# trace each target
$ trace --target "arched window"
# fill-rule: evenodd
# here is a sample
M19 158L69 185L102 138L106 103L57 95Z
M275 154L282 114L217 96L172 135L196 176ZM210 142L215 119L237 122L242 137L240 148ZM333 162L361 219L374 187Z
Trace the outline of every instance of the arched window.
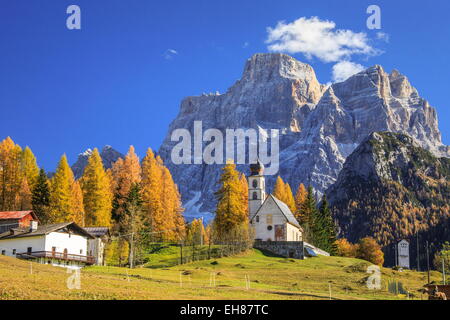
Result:
M253 192L252 200L253 199L254 200L258 200L258 197L257 192Z
M257 180L253 180L253 184L252 182L253 188L257 188L258 187L258 183Z

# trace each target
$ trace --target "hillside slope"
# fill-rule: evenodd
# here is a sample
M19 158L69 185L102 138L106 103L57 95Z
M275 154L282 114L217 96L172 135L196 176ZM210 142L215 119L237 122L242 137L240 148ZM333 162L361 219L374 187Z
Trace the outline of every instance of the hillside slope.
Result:
M388 246L394 241L401 239L412 239L418 232L422 243L426 240L433 240L437 244L450 240L450 159L436 157L428 151L422 148L408 135L385 132L378 132L370 135L347 159L336 183L331 186L326 192L334 214L339 223L340 235L354 242L365 236L373 236L382 246Z
M264 299L329 299L329 285L331 285L333 299L406 299L387 292L386 287L388 280L398 279L417 299L421 297L417 291L426 281L426 274L409 271L401 273L387 269L382 269L382 281L383 289L379 291L371 291L366 288L365 281L368 275L366 270L369 263L361 260L335 257L321 257L303 261L266 256L259 251L253 250L239 256L219 259L212 261L203 261L176 267L160 269L129 269L109 267L94 267L86 268L81 271L81 290L67 290L67 279L71 276L65 269L31 263L11 258L0 256L0 299L146 299L150 300L169 299L249 299L253 300ZM440 278L438 272L432 272L432 279L438 282ZM250 289L246 288L246 276L250 277ZM215 274L215 287L211 278Z

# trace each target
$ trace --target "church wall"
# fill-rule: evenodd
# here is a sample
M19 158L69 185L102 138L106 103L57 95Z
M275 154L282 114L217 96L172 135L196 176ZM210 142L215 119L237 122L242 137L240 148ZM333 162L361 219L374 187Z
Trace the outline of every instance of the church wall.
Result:
M255 230L255 238L264 241L275 241L275 225L286 225L286 219L276 204L273 200L269 199L264 205L264 207L260 210L258 214L259 218L259 222L256 222L256 217L254 217L252 222L252 226ZM271 224L270 221L270 217L268 221L268 215L272 215ZM271 230L268 230L268 226L272 226ZM286 241L286 239L283 240Z
M287 228L286 233L287 237L287 241L302 241L302 234L300 230L296 227L290 224L287 224Z

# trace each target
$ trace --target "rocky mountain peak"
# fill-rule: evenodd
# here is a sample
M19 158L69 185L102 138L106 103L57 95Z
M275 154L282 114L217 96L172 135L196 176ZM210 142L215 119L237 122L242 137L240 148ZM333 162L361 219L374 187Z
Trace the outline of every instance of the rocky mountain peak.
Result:
M170 139L172 131L181 127L192 131L194 121L203 121L203 131L210 128L227 129L279 129L282 133L280 140L280 174L294 189L301 183L313 186L320 194L336 181L346 159L372 132L385 131L404 133L414 138L421 147L439 156L450 156L450 149L442 144L435 109L419 96L406 77L395 71L388 75L381 66L376 65L353 76L345 81L328 86L319 83L312 67L283 53L254 54L246 63L242 77L222 95L205 95L187 98L182 101L179 115L171 124L167 135L159 151L163 159L173 174L183 196L183 201L198 209L212 211L215 203L214 193L221 166L193 165L172 165L170 160L171 150L174 144ZM268 177L268 187L273 183L274 177Z
M102 159L103 165L105 169L111 168L114 162L116 162L119 158L123 158L125 156L111 147L111 146L107 145L102 148L102 151L100 152L100 156ZM76 162L71 167L75 177L77 179L81 177L88 162L89 157L92 155L92 149L88 148L87 150L79 154Z

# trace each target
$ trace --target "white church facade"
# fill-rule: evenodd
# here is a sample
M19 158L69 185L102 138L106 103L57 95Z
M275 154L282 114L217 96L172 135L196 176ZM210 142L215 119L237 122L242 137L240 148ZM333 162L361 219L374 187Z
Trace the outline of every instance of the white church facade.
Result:
M303 230L291 211L287 205L271 194L267 195L265 191L265 178L263 174L264 166L259 162L250 166L251 174L248 178L249 194L249 217L251 229L253 228L256 241L294 242L299 242L303 241Z

